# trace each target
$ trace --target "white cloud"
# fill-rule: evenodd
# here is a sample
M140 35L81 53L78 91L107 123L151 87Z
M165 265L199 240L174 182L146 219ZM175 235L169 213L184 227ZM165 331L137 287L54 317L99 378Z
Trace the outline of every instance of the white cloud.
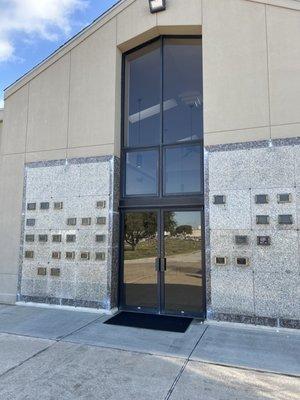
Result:
M72 13L76 10L85 8L89 0L0 0L0 62L6 61L14 57L14 51L13 36L17 33L23 33L25 40L36 36L42 38L53 41L58 39L60 34L67 35L71 29L71 19Z

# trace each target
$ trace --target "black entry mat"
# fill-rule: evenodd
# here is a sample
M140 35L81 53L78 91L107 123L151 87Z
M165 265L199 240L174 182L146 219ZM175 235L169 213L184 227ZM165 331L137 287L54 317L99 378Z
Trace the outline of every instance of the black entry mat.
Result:
M107 324L123 326L139 328L147 329L164 331L177 332L183 333L186 331L193 319L192 318L171 316L146 314L142 313L125 312L121 312L114 316L105 322L103 323Z

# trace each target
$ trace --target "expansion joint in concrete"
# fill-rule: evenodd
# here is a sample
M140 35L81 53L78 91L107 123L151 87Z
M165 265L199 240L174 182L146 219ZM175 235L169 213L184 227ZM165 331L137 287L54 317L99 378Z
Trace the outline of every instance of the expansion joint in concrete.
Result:
M184 362L179 372L173 382L164 400L169 400L173 392L183 373L194 351L200 342L203 337L205 333L208 328L208 326L207 326L202 333L200 337L194 346L189 355Z

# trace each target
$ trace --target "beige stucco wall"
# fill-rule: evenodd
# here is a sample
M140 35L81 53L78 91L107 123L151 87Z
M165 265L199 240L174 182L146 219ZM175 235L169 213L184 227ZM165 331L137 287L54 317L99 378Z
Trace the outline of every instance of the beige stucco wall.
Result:
M300 111L299 107L300 95L300 11L298 10L241 0L203 0L203 33L204 47L203 51L204 73L205 141L207 145L296 136L300 136ZM276 3L283 5L283 1Z
M3 113L4 115L3 109L0 109L0 148L1 146L2 135L3 125Z
M14 301L18 265L22 196L23 166L25 162L120 153L121 92L121 57L123 51L163 33L184 34L203 33L204 97L205 144L213 144L295 136L299 135L300 121L300 3L293 0L271 0L267 1L235 0L169 0L167 11L157 14L150 14L147 0L127 0L122 2L109 13L6 91L5 95L4 128L2 135L0 166L0 250L0 301Z

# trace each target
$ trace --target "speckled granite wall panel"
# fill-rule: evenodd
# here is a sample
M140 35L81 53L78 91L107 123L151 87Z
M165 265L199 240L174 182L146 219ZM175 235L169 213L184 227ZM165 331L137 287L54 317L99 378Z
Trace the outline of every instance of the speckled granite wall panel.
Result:
M32 163L25 165L25 178L23 208L23 225L20 254L20 270L18 294L18 301L33 301L52 304L109 309L117 303L115 283L118 278L118 223L119 160L111 155L103 157L88 158ZM34 251L34 258L25 258L25 251ZM46 275L38 275L38 267L46 268ZM41 202L49 202L49 208L41 209ZM63 203L62 209L55 209L54 202ZM27 203L35 203L35 209L27 210ZM34 242L26 240L26 235L34 235ZM34 225L28 226L27 219L34 220ZM67 222L71 217L76 219L71 225ZM40 235L47 235L45 242ZM95 240L98 234L101 240Z
M279 140L207 147L205 151L206 157L206 197L210 199L206 207L206 221L210 222L206 231L207 241L211 244L206 250L207 258L206 262L207 274L210 283L207 296L210 300L208 311L208 318L284 326L299 327L300 312L300 152L300 139ZM258 246L257 236L269 236L271 245L267 246ZM292 215L292 223L283 225L278 222L278 215ZM213 204L214 195L226 195L226 204L222 205ZM256 204L255 195L267 194L268 204ZM279 203L277 194L290 194L291 202ZM257 215L267 215L270 221L267 225L257 223ZM248 244L235 244L235 236L247 236ZM216 265L215 256L228 258L226 266ZM249 265L237 266L237 258L244 258Z

